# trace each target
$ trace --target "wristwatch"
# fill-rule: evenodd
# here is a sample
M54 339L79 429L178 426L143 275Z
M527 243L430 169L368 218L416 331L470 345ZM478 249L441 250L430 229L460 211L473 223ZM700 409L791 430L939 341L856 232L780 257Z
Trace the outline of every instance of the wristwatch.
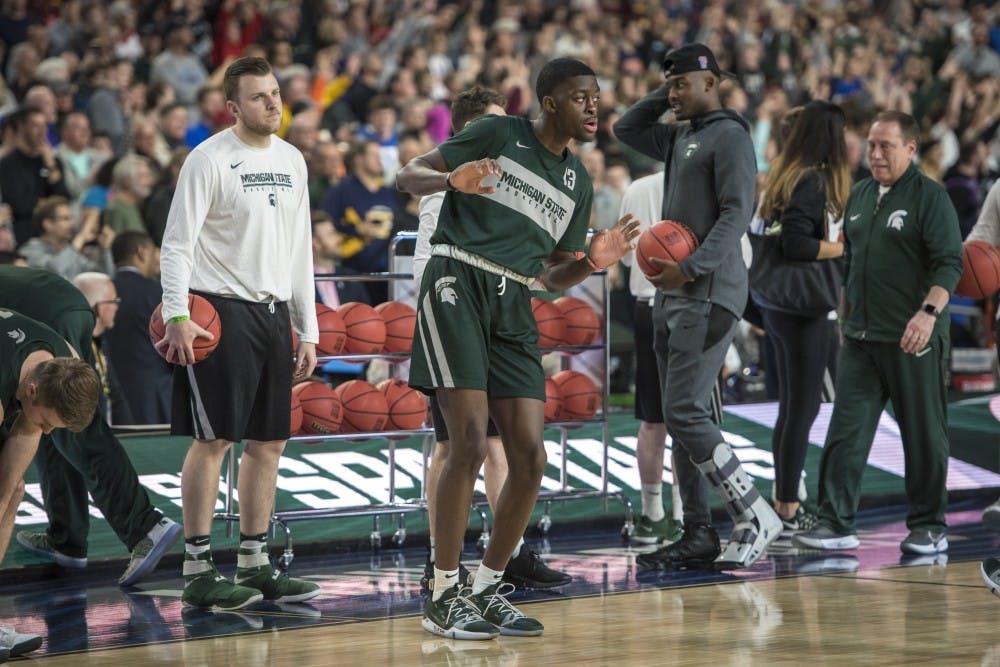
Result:
M935 318L940 315L940 311L931 303L924 303L922 307L922 312L930 315Z

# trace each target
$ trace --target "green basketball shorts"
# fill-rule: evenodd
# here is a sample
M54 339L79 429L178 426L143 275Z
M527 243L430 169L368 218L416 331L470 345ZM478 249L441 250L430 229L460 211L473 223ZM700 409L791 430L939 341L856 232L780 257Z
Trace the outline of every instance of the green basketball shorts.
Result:
M531 308L531 293L525 285L447 257L433 255L427 263L418 300L417 324L413 339L409 385L430 394L437 388L460 388L486 391L490 398L533 398L545 401L544 375L541 367L537 328Z

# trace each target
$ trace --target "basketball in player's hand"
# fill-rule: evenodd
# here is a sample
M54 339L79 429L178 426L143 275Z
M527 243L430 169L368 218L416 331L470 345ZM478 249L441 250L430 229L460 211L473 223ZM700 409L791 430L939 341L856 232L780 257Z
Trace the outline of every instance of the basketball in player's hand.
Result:
M648 276L658 276L661 272L661 267L650 261L651 257L678 262L682 261L697 249L699 242L696 236L687 226L675 221L665 220L653 225L640 236L636 249L636 260L641 270Z
M191 320L214 335L212 340L197 336L192 343L196 363L203 361L215 350L221 339L221 320L216 310L209 301L199 295L189 294L188 305ZM164 338L166 326L162 318L162 303L156 307L150 318L148 329L151 340L154 346ZM165 358L166 348L157 351Z

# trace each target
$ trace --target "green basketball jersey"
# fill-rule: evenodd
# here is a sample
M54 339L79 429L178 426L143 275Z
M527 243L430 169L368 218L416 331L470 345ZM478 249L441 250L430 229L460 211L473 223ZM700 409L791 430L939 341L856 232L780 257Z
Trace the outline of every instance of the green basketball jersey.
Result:
M39 350L46 350L58 357L69 357L73 355L66 342L54 331L49 327L14 311L0 308L0 402L4 407L5 416L10 414L20 377L22 365L30 354Z
M453 245L482 257L524 276L535 277L543 272L543 263L555 248L572 252L583 251L590 219L593 190L591 180L578 158L566 149L561 157L554 155L537 140L529 120L517 117L502 117L489 115L477 119L438 148L451 170L466 162L487 158L496 158L504 172L493 195L472 195L450 191L446 195L431 243Z

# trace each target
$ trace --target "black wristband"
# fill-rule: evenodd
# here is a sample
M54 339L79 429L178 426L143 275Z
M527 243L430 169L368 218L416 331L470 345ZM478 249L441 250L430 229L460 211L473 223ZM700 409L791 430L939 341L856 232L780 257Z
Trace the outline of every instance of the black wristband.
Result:
M939 316L940 312L933 304L929 303L924 303L922 307L923 312L930 315L935 318Z

